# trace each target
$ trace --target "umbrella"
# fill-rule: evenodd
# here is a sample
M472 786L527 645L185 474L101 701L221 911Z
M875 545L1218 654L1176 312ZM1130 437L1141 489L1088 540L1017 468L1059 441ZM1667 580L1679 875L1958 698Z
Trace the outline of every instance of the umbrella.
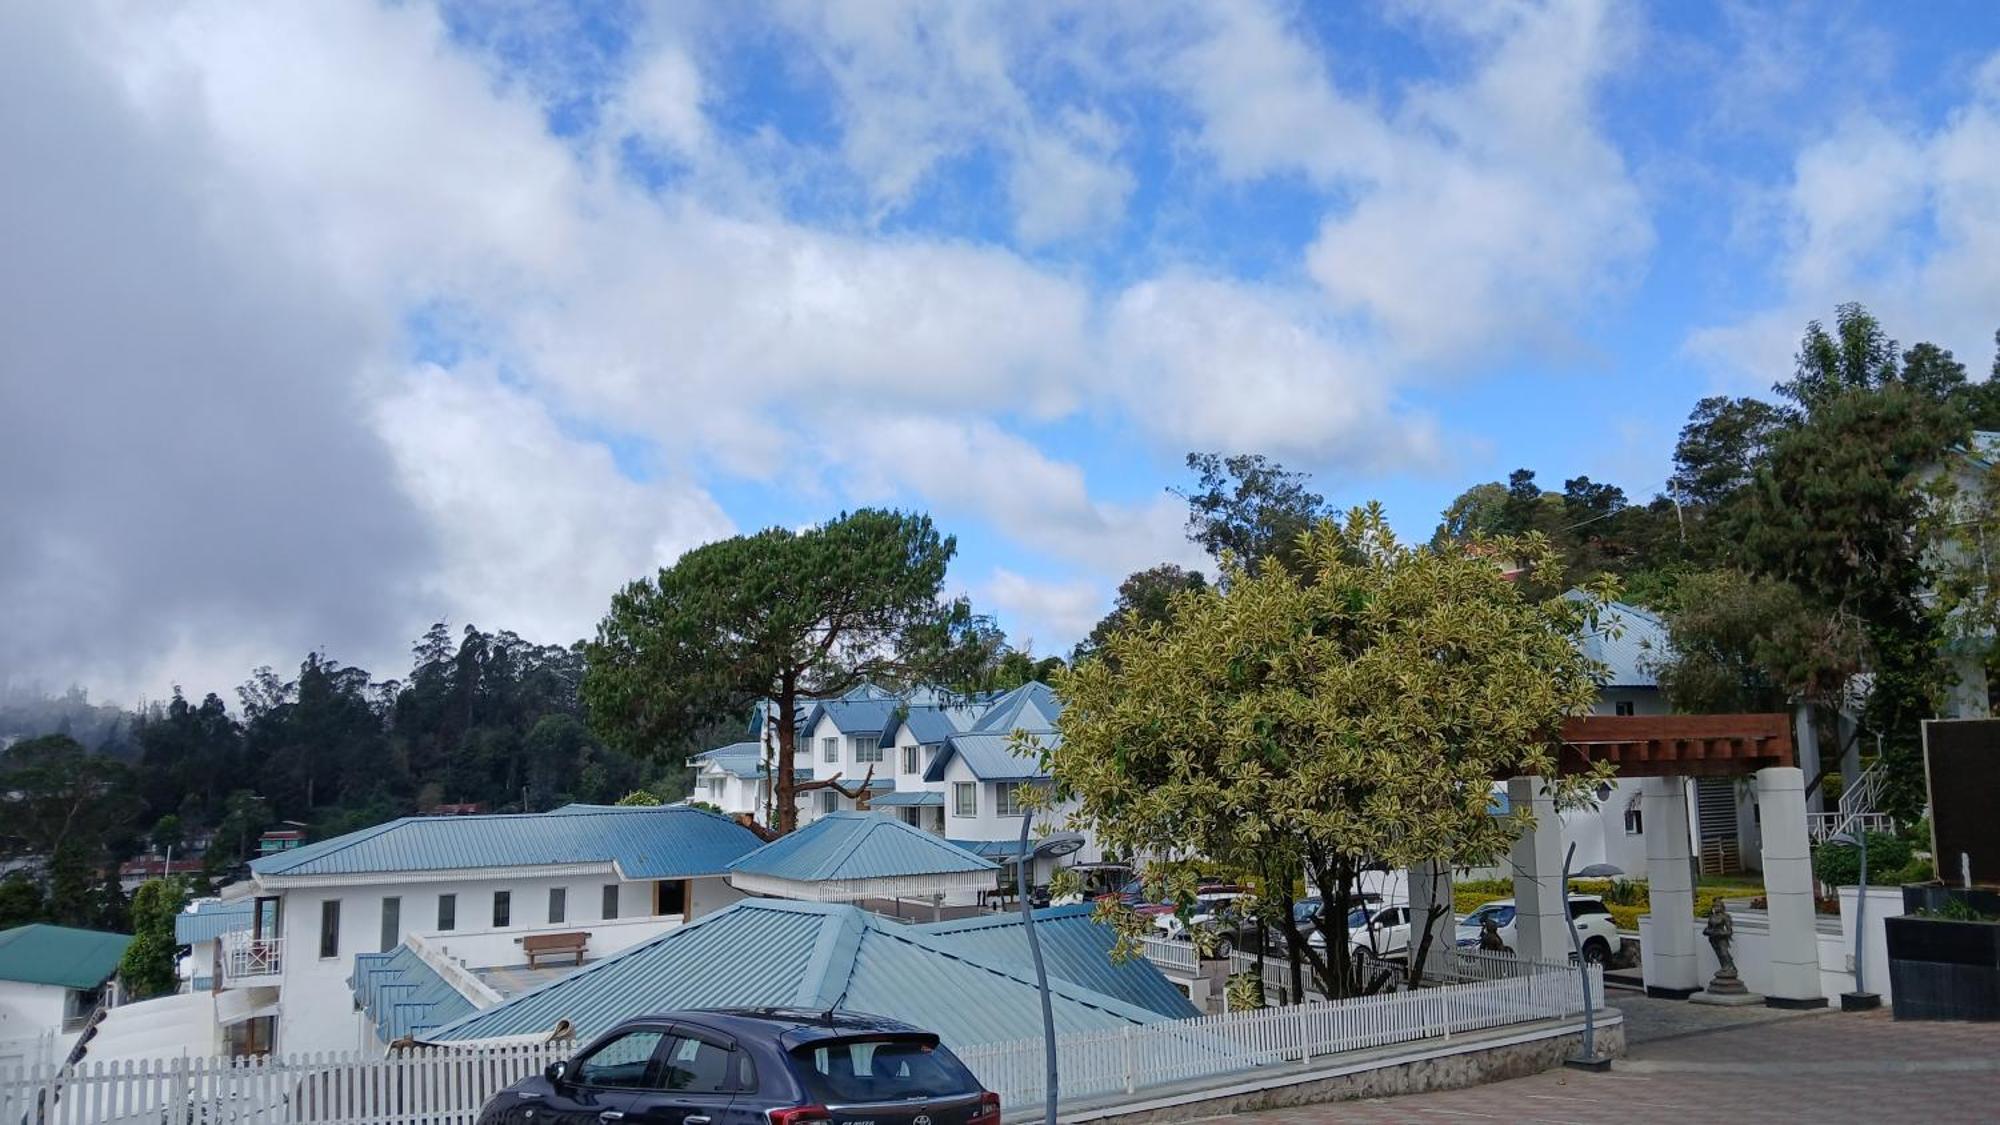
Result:
M1573 878L1609 878L1623 876L1625 872L1620 868L1607 862L1589 865L1574 873Z

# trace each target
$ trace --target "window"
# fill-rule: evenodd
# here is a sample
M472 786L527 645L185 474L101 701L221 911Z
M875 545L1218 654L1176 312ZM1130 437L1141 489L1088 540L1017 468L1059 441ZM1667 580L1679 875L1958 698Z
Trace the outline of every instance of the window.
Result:
M1615 715L1620 716L1629 717L1634 715L1634 703L1631 701L1617 701L1615 704Z
M1606 915L1610 913L1607 906L1602 901L1596 900L1571 899L1569 905L1571 916L1581 918L1597 915Z
M954 788L955 815L964 818L977 817L977 793L976 782L956 782Z
M687 906L687 883L683 880L663 880L655 883L655 907L654 912L655 916L685 915Z
M836 736L821 739L823 760L828 763L836 763L839 759L838 749L839 745L839 740Z
M602 893L602 904L601 917L605 920L614 920L619 917L619 899L620 887L618 883L604 885Z
M557 887L549 889L548 900L547 921L552 924L557 924L565 921L566 911L566 888Z
M902 772L913 774L921 772L920 755L921 747L917 745L909 745L902 748Z
M455 912L456 898L455 894L442 894L438 897L437 914L437 931L452 931L455 927Z
M1009 817L1021 815L1019 792L1022 782L1004 782L996 784L996 815Z
M900 817L904 823L914 827L921 827L921 809L914 807L905 807L899 810Z
M724 792L724 781L720 779L711 779L706 782L707 791L711 799L719 802Z
M381 904L380 951L386 952L395 948L400 942L400 898L392 896L383 898Z
M855 762L860 763L880 763L884 761L884 755L878 736L855 736Z
M642 1089L650 1086L653 1057L665 1034L660 1030L644 1029L631 1032L605 1044L580 1062L577 1067L576 1080L581 1085L599 1088Z
M1624 823L1624 830L1627 835L1643 835L1643 809L1640 801L1634 800L1625 810L1623 819Z
M839 793L831 788L820 790L818 797L818 811L823 814L834 812L838 810Z
M503 890L494 892L492 908L492 928L505 928L511 924L511 892Z
M794 1057L806 1065L800 1069L811 1097L827 1104L897 1102L918 1098L954 1097L980 1090L979 1082L952 1053L920 1041L897 1039L876 1039L840 1042L826 1046L799 1048Z
M689 1036L677 1036L672 1040L662 1063L659 1086L668 1090L696 1093L721 1093L728 1090L731 1052L720 1045Z
M340 902L336 899L330 899L322 902L319 957L324 958L336 958L339 954L339 934Z

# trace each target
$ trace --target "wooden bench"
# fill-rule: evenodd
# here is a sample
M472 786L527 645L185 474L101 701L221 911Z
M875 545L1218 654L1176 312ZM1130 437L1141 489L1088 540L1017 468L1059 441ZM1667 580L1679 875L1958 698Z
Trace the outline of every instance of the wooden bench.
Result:
M529 968L538 967L539 958L566 956L572 958L572 964L581 965L588 938L588 932L573 932L527 935L520 939L529 961Z

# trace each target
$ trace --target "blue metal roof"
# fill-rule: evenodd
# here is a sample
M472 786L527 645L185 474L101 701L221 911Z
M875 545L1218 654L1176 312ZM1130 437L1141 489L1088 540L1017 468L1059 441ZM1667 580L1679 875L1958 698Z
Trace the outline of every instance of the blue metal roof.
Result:
M405 1037L421 1036L472 1014L477 1007L448 983L414 951L405 945L388 952L356 954L349 982L357 1005L374 1025L380 1040L386 1044Z
M1013 750L1011 733L968 733L956 735L947 740L925 771L923 780L930 782L945 780L945 768L954 756L962 757L975 778L984 781L1043 779L1049 776L1034 757L1018 754ZM1060 737L1052 732L1042 732L1035 735L1043 745L1052 749L1060 745Z
M765 845L729 865L729 871L803 882L903 877L994 870L998 865L885 813L840 811L824 814L809 825Z
M888 726L893 715L903 706L900 700L893 697L879 698L870 698L830 700L818 703L808 712L803 729L812 730L823 717L831 719L837 730L848 735L880 734Z
M695 760L711 764L739 778L756 779L766 776L762 745L755 741L743 741L716 748L695 756Z
M1022 849L1018 839L1009 838L996 840L974 840L962 839L949 841L953 845L975 854L991 859L1013 859L1021 854ZM1030 848L1037 842L1030 840Z
M202 941L215 940L225 933L251 927L253 904L248 898L234 902L224 902L217 900L199 900L175 917L175 939L177 943L190 945Z
M1111 957L1117 935L1096 920L1092 903L1040 909L1033 914L1047 969L1050 975L1175 1019L1196 1017L1200 1014L1184 992L1141 955L1116 964ZM1017 963L1031 959L1021 915L1012 912L916 926L921 930L974 955Z
M1605 668L1601 686L1658 688L1655 667L1671 653L1664 621L1645 609L1620 602L1609 602L1600 609L1596 628L1579 639L1578 648L1589 658ZM1582 597L1580 593L1573 591L1569 596Z
M964 729L954 716L965 712L955 713L937 705L913 705L899 718L893 718L883 731L882 738L885 744L892 742L901 729L908 729L919 744L936 745Z
M870 808L905 807L943 807L943 795L940 791L916 790L900 791L870 798Z
M620 807L570 806L552 813L404 818L256 860L250 865L257 876L295 877L615 862L624 876L638 880L719 875L727 864L759 846L757 835L726 817L689 806Z
M1049 685L1032 681L1002 695L988 706L973 725L973 731L992 732L1004 735L1014 730L1041 731L1053 730L1055 720L1061 713L1062 707Z
M475 1040L545 1033L566 1018L580 1040L595 1036L623 1019L648 1012L697 1007L776 1006L857 1011L897 1018L936 1032L954 1050L1040 1035L1040 1000L1031 965L1006 953L970 952L952 941L848 906L748 898L434 1033L433 1041ZM1152 1010L1052 976L1050 990L1058 1034L1156 1023L1164 1017Z

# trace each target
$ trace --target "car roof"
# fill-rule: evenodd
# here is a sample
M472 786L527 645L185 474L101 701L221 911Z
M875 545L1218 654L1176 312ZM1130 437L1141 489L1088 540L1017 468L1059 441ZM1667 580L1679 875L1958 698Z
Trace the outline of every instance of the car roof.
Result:
M1571 902L1603 902L1603 895L1596 894L1571 893L1568 897ZM1487 907L1502 906L1512 907L1516 905L1515 899L1507 898L1483 903L1473 909L1476 911Z
M791 1045L826 1038L875 1033L933 1035L924 1029L889 1017L845 1010L812 1010L792 1008L713 1008L657 1012L625 1021L628 1025L669 1022L701 1027L741 1037L784 1036Z

